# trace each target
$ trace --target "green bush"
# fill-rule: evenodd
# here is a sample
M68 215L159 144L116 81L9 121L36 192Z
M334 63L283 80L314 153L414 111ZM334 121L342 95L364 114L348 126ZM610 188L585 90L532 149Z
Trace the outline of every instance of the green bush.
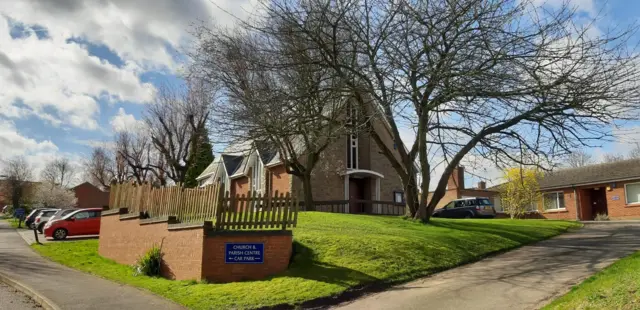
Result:
M139 258L135 266L135 275L144 275L153 277L160 276L160 273L162 257L161 248L157 246L154 246L143 256Z

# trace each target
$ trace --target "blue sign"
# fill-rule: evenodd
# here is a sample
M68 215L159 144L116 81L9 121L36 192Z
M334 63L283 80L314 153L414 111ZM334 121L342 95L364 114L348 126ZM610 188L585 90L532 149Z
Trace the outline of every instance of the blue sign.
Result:
M25 213L25 209L23 208L19 208L14 211L14 217L19 218L20 218L24 217Z
M230 264L260 264L264 263L264 243L225 243L225 263Z
M619 196L615 195L616 196L612 196L612 200L618 200L621 198Z

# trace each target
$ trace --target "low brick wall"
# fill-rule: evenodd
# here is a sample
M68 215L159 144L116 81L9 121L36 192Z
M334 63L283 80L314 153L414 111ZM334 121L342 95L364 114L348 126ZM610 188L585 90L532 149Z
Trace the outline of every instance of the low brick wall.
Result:
M286 270L292 253L292 235L291 231L239 231L219 232L211 231L205 239L204 244L203 269L203 277L212 282L230 282L246 280L257 280L262 279L268 276L282 272ZM235 243L264 243L264 263L260 264L225 264L225 244L230 242Z
M114 211L105 211L102 216L99 243L99 254L122 264L132 265L153 246L162 244L163 261L162 274L166 278L178 280L203 279L213 282L228 282L244 280L255 280L286 271L292 251L292 235L290 231L227 231L215 232L208 222L203 225L184 225L174 223L174 218L158 219L142 219L137 215L126 214L126 209ZM225 244L230 242L249 243L264 243L264 264L225 264Z

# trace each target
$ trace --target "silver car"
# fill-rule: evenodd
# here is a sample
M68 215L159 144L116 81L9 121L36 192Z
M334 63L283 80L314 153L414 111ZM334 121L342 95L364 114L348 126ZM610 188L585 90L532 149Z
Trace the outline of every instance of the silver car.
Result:
M44 226L49 219L55 214L61 210L59 209L46 209L41 211L40 211L39 215L37 215L32 225L33 227L31 228L37 228L37 229L41 234L43 231Z

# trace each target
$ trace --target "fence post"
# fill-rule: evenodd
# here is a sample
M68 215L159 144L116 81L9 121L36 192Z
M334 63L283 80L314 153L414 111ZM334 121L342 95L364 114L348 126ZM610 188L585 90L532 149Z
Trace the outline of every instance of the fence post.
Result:
M282 226L282 230L286 230L287 223L288 217L288 210L292 201L292 198L290 192L288 192L285 197L285 202L283 206Z

